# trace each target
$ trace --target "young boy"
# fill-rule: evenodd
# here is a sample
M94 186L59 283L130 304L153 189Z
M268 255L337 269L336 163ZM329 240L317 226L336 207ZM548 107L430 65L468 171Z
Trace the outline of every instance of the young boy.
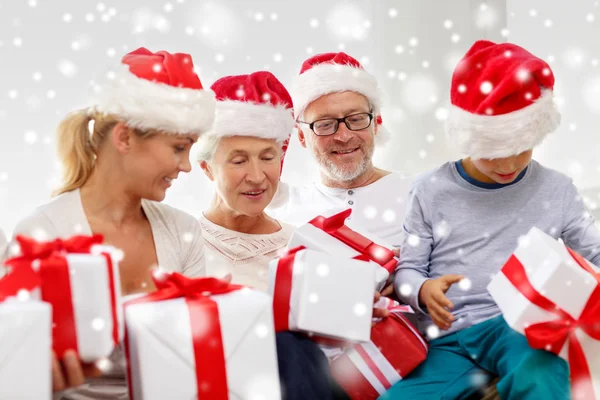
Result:
M536 226L557 239L562 238L567 245L595 264L600 264L600 233L569 178L532 160L532 149L559 126L560 116L552 98L554 81L553 73L545 62L517 45L477 41L458 65L452 79L451 98L454 108L448 121L447 131L468 157L456 162L450 162L418 179L412 188L404 224L405 237L401 250L401 262L395 278L395 288L400 298L419 310L419 328L428 334L431 347L427 360L409 376L390 389L381 399L462 399L476 393L486 381L489 372L500 377L497 388L502 399L570 399L569 368L564 360L548 352L532 349L525 338L508 326L486 288L492 277L499 271L516 247L520 237Z

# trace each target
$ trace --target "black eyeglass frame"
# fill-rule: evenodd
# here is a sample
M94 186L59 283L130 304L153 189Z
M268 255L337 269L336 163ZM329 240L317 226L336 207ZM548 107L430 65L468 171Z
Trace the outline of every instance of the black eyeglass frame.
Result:
M374 118L374 114L372 110L368 112L364 112L351 114L341 118L324 118L316 120L310 123L302 121L297 121L297 123L308 125L311 130L315 135L320 136L329 136L334 134L338 131L340 123L343 122L347 128L351 131L360 131L366 129L371 126ZM335 129L332 133L323 135L315 132L314 128L314 124L322 121L336 121ZM356 129L352 129L348 123L347 119L358 115L362 115L365 114L369 116L369 123L364 128Z

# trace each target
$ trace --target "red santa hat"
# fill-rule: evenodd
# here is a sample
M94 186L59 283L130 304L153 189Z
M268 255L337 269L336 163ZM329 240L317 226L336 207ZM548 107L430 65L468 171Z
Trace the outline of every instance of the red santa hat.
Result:
M554 76L548 64L519 46L508 43L497 44L483 40L475 43L458 64L452 77L451 92L452 109L446 123L446 130L452 142L457 143L461 152L475 159L490 159L508 157L532 149L543 141L548 134L556 130L560 123L560 115L553 98Z
M210 137L247 136L269 139L274 139L280 144L283 152L281 163L283 167L283 158L287 149L290 137L295 125L292 100L286 88L272 73L265 71L259 71L247 75L227 76L216 81L211 87L216 95L215 119L212 128L198 144L200 151L209 143Z
M154 130L174 134L202 134L211 127L214 117L215 100L213 91L204 90L199 78L195 72L192 58L189 54L177 53L172 54L165 51L152 52L144 48L140 48L123 56L117 72L110 72L106 82L96 88L90 112L99 112L116 116L130 127L142 130Z
M365 70L359 61L343 52L337 53L325 53L316 55L308 59L303 63L299 74L294 81L292 88L292 96L294 103L294 113L296 120L301 116L309 104L321 97L328 94L347 91L353 91L364 95L370 103L377 118L378 130L376 140L378 144L382 144L388 135L382 126L381 109L381 95L376 78Z

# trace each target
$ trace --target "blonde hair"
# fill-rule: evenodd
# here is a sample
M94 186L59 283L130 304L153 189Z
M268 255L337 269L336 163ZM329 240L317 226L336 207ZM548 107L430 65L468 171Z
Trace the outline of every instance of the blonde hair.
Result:
M87 109L81 109L71 113L60 122L57 131L57 154L62 167L62 184L52 195L57 195L77 189L82 187L89 178L93 170L98 149L108 135L119 121L115 116L101 113L89 113ZM134 130L139 137L146 137L153 134L153 132L142 132Z

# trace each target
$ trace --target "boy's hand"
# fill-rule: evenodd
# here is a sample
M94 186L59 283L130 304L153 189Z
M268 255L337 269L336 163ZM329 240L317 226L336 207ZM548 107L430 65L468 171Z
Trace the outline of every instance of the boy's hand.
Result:
M426 307L434 323L441 329L445 330L449 329L455 317L447 310L452 309L455 305L444 295L452 285L464 279L464 276L452 274L446 275L436 279L430 279L424 282L419 293L419 302Z

